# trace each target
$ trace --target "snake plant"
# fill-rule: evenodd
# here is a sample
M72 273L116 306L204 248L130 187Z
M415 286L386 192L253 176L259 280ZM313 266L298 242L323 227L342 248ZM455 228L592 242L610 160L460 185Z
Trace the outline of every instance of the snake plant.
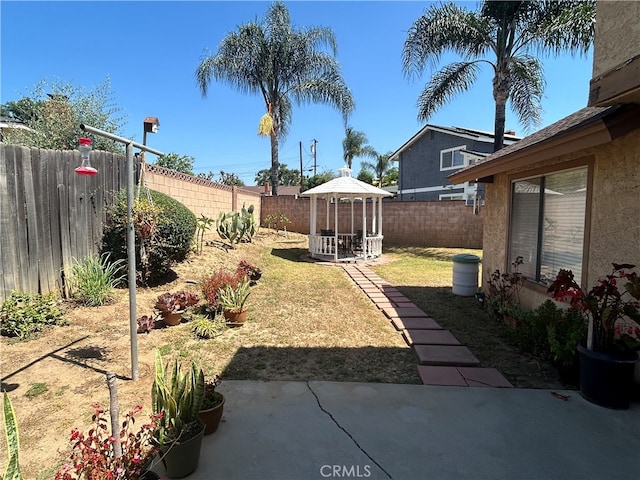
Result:
M185 440L189 432L198 422L198 413L201 407L204 396L204 389L205 383L203 371L193 361L190 368L183 372L177 358L173 363L170 373L163 363L160 354L156 351L155 368L155 377L152 389L152 407L154 414L162 413L163 417L159 420L157 433L155 438L160 445L165 445L174 441Z
M3 421L5 426L5 430L7 449L7 466L4 475L0 476L0 480L22 480L22 476L20 472L19 461L19 441L18 428L13 407L9 397L6 392L3 392Z

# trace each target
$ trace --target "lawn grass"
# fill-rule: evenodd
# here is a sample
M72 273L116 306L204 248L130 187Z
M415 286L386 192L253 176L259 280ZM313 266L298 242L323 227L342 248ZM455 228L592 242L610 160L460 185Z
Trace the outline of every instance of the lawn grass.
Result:
M452 294L453 256L462 253L469 253L482 257L482 251L470 249L427 248L411 247L392 247L385 249L385 256L388 261L370 268L398 288L401 292L448 330L463 344L469 347L484 367L496 368L516 386L523 388L563 388L558 380L556 370L549 364L520 352L508 342L508 332L503 324L489 317L486 311L478 306L474 297L463 297Z

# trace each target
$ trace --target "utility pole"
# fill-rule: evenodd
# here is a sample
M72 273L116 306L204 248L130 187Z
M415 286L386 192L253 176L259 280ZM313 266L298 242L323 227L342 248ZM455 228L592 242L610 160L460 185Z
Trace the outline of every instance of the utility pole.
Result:
M302 147L302 143L300 140L299 144L299 148L300 166L300 191L302 192L304 188L304 181L303 168Z
M315 139L313 139L313 143L311 147L312 153L313 153L314 163L314 175L315 177L317 173L316 171L317 163L316 165L317 153L317 149L316 144L317 146L317 140Z

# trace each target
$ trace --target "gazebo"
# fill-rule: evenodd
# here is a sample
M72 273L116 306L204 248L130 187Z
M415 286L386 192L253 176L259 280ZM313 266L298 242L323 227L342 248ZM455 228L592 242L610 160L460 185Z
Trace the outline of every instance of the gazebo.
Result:
M350 261L363 260L380 257L382 253L382 198L394 195L389 192L351 177L351 170L345 167L338 170L339 177L304 192L300 196L310 197L310 217L309 250L311 257L321 259L338 261ZM325 228L317 232L318 220L318 198L324 198L326 206L325 219ZM354 204L357 200L362 204L361 215L354 215ZM367 217L367 205L370 198L371 216ZM333 222L331 222L331 208L333 204Z

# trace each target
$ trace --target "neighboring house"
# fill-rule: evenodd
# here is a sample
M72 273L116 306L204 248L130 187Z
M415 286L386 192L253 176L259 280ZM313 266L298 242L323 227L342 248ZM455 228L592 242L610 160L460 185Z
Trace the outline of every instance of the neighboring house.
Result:
M598 277L611 272L612 262L640 265L640 74L640 30L636 27L640 14L640 2L598 2L593 73L588 106L450 176L452 183L476 181L486 184L486 204L483 243L483 283L486 288L487 273L496 269L507 272L517 255L525 258L520 270L529 279L520 297L524 307L533 308L547 299L546 287L561 268L572 270L584 289L596 284Z
M10 117L0 116L0 142L4 141L4 136L7 131L15 129L19 129L31 132L33 132L33 130L27 126L20 120L15 119Z
M494 135L491 133L456 127L444 127L432 125L426 125L390 156L390 160L398 162L399 175L397 199L402 201L467 200L472 206L476 191L475 182L463 182L453 185L447 178L451 173L472 164L485 157L493 151ZM519 139L512 130L505 134L505 145L510 145ZM477 194L481 199L485 195L481 185Z
M278 186L278 196L295 196L300 194L300 186L282 186ZM246 186L240 187L245 190L249 190L266 196L271 196L271 184L266 183L262 186Z

